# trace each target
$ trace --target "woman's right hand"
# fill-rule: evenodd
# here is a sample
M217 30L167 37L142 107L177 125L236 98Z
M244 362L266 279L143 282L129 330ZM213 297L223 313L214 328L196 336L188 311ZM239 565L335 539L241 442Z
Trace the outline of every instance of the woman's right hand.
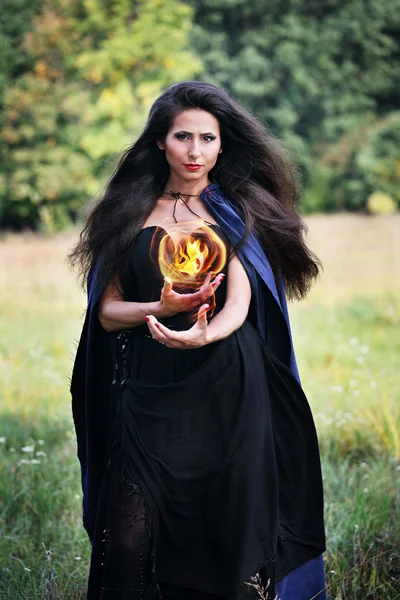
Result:
M224 279L225 275L221 273L217 275L213 282L211 283L212 273L208 273L201 288L196 292L183 294L176 292L172 289L172 281L167 277L164 278L164 285L161 291L160 306L160 315L167 317L182 312L189 312L199 307L201 303L210 298L215 292Z

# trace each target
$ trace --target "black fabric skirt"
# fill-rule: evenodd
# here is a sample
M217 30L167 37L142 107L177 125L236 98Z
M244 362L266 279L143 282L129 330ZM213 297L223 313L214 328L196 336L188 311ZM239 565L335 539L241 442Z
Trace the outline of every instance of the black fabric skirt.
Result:
M256 587L264 588L264 598L275 598L275 580L324 551L322 484L317 438L307 399L288 367L271 354L251 323L246 320L242 327L225 339L196 350L171 350L146 336L147 327L131 330L127 348L120 355L119 370L125 369L127 376L112 392L115 410L110 439L112 443L99 502L98 519L91 560L88 597L112 600L161 599L210 600L253 600L262 597Z

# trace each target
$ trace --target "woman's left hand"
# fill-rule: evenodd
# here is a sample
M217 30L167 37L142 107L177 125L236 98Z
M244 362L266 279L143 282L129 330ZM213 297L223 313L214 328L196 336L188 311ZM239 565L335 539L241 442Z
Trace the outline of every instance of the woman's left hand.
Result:
M170 348L183 349L192 349L201 347L208 343L207 336L207 311L210 306L206 304L201 306L198 312L198 317L196 322L190 329L183 331L175 331L170 329L159 322L153 315L149 315L145 318L151 334L154 339Z

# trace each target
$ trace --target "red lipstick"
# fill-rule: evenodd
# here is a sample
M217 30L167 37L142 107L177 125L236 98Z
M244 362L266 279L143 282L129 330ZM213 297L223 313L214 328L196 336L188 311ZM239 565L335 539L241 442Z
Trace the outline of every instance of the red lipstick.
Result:
M185 167L190 170L195 171L199 169L203 165L195 164L185 164Z

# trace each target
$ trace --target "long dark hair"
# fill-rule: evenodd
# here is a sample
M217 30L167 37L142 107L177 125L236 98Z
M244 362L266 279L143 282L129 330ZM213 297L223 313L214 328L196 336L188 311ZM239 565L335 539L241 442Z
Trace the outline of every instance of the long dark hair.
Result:
M129 255L136 237L165 189L170 169L163 151L158 148L156 140L164 140L177 115L186 109L202 109L212 114L219 122L223 150L209 174L209 181L219 183L226 194L241 212L246 224L246 231L253 230L258 236L275 274L281 270L288 298L305 298L314 278L318 276L321 263L307 247L303 237L308 229L296 210L299 188L295 168L279 142L258 119L234 101L227 92L211 84L194 81L173 84L152 105L146 125L138 140L123 153L101 196L90 211L78 242L68 256L71 266L78 265L84 286L93 263L101 250L103 255L102 266L99 275L104 285L116 273L123 286L129 279Z

